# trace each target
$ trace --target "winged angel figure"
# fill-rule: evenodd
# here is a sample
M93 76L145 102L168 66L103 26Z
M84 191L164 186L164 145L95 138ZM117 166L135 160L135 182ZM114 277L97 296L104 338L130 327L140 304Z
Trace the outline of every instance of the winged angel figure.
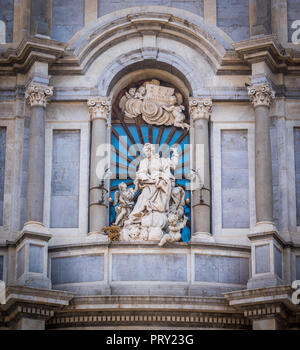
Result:
M136 192L136 190L132 188L127 189L127 184L123 182L118 185L119 191L116 191L114 198L113 206L115 206L119 204L115 209L116 213L116 218L114 224L114 225L119 226L123 226L125 221L128 217L132 210L134 206L134 196Z
M153 80L143 83L139 88L131 88L127 91L125 93L121 99L119 105L121 109L125 114L126 117L131 118L136 118L140 116L149 124L162 125L173 125L177 127L190 129L190 126L185 122L185 116L183 112L186 108L182 105L183 101L183 98L181 94L177 92L172 88L161 86L158 80L153 79Z

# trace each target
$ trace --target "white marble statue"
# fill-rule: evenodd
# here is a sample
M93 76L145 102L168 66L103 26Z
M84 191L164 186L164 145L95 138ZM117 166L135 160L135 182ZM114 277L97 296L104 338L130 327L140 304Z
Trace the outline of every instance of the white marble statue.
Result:
M184 211L182 212L184 201L185 191L181 188L175 187L175 179L172 171L177 167L179 155L176 148L171 148L171 158L165 158L161 157L155 151L155 146L148 143L143 146L143 151L145 158L141 160L135 179L136 190L141 190L136 203L120 231L120 236L121 240L129 241L144 240L161 240L164 234L169 232L169 225L171 228L171 232L175 232L175 226L169 221L168 216L171 212L180 216L179 219L183 216ZM181 229L176 228L177 237Z
M114 199L113 207L119 204L115 209L116 213L116 217L115 221L113 225L119 226L123 226L125 221L132 210L134 205L134 201L135 189L131 188L127 189L127 184L123 182L118 185L119 191L116 191Z
M185 108L182 104L183 100L182 95L172 88L161 86L159 81L154 79L143 83L139 88L130 88L121 98L119 105L126 117L132 118L136 118L140 116L149 124L160 125L173 125L177 127L190 129L190 126L185 122L185 116L183 112Z

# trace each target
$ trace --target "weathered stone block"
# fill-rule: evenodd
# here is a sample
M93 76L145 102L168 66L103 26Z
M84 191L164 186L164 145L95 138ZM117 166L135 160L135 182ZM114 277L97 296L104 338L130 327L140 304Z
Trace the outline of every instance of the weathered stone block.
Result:
M44 248L43 247L30 244L29 251L29 272L43 273L43 252Z
M195 257L195 281L206 282L227 283L236 284L246 284L249 277L249 258L231 257L219 256L196 254Z
M56 40L65 42L69 41L72 36L84 26L84 0L53 0L52 7L52 38Z
M112 280L115 281L187 281L187 259L186 255L172 254L122 254L114 254L112 257Z
M248 0L217 0L217 25L227 33L234 41L238 41L245 40L249 38L249 5Z
M274 270L278 277L282 278L282 253L278 248L274 246Z
M249 182L248 159L248 148L247 131L243 130L223 130L221 134L221 159L222 173L221 177L222 185L222 228L249 228Z
M150 6L148 5L156 6L160 5L161 6L165 6L179 8L184 10L189 11L202 17L203 17L203 0L129 0L125 1L119 0L98 0L98 18L114 11L126 8L138 6Z
M267 245L256 246L255 249L255 269L257 274L261 273L265 273L270 272L270 248L269 244L265 244Z
M103 254L99 255L86 255L56 258L51 258L51 278L52 284L61 284L74 283L87 282L102 281L104 277L104 258Z
M25 246L23 246L17 253L17 278L19 278L24 273L25 269Z
M51 185L51 205L50 226L53 227L67 228L78 227L79 203L79 187L80 151L80 131L63 131L55 130L53 134L52 172Z

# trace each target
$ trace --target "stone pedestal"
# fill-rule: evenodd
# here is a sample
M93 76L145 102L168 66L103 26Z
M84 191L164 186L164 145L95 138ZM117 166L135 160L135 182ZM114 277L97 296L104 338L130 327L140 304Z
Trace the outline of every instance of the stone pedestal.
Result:
M108 148L98 149L107 143L106 134L107 120L109 116L111 103L110 98L106 97L90 97L87 102L89 109L92 124L91 135L91 147L90 170L90 199L89 210L90 208L89 217L89 235L99 234L105 225L106 215L107 200L106 196L107 194L103 188L101 190L101 182L104 186L104 178L100 176L103 175L106 169L100 167L104 165L100 161L102 155L102 159L105 151L108 151ZM107 239L104 235L102 239Z
M209 135L209 121L211 113L212 103L211 98L190 98L189 104L190 112L190 116L193 122L194 145L193 152L193 168L195 172L194 180L192 186L193 200L192 198L194 232L191 238L193 240L197 240L212 241L211 232L211 223L210 212L211 208L210 191L210 158Z
M247 289L252 289L276 286L284 284L283 279L283 249L284 243L276 231L270 231L264 232L253 233L247 236L251 242L251 256L252 276L247 285ZM258 227L263 225L257 225Z
M48 276L48 242L51 237L51 235L46 227L38 222L27 222L16 242L16 283L20 285L49 289L51 288L51 282Z

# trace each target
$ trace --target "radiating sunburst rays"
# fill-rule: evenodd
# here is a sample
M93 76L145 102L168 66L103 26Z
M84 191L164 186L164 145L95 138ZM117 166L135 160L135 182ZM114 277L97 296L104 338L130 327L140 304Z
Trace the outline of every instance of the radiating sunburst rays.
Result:
M154 126L141 123L140 118L136 118L135 123L130 125L125 123L123 119L119 118L120 123L112 125L112 133L111 137L112 143L111 164L110 168L111 172L110 195L114 200L114 196L120 182L125 182L128 187L134 187L133 183L139 162L143 157L142 148L145 143L151 143L156 145L156 151L163 157L170 158L171 147L178 144L179 162L174 172L177 186L183 187L186 192L186 196L189 200L189 204L185 204L185 214L188 218L188 224L182 231L182 240L186 242L190 240L190 233L191 229L190 224L191 219L190 206L191 201L189 188L190 158L189 133L187 129L183 130L170 126ZM111 205L110 212L110 224L115 220L115 210ZM135 194L137 198L139 193Z

